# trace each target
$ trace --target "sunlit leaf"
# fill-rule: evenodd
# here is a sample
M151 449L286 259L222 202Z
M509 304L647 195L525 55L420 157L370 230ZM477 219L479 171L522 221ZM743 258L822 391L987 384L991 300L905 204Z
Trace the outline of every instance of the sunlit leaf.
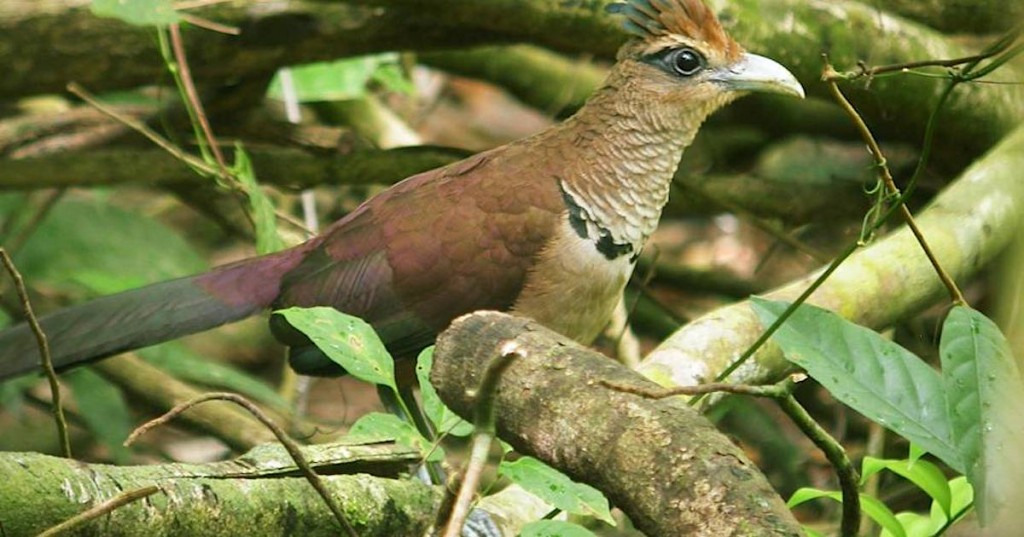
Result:
M433 362L433 345L420 353L417 361L416 372L419 382L424 411L439 433L457 436L467 436L473 432L473 424L466 421L447 408L440 399L436 391L430 382L429 376Z
M916 443L957 470L963 467L959 454L952 444L941 377L937 372L908 351L871 330L849 322L828 311L803 304L773 336L773 340L781 347L787 359L800 366L839 400L876 422ZM753 297L750 302L765 326L770 325L784 312L788 304Z
M974 502L974 489L964 476L960 476L949 481L951 493L951 511L956 514L966 511L972 507Z
M299 102L313 102L347 100L356 99L366 95L369 81L377 77L393 90L402 90L401 85L391 73L379 71L383 66L395 65L398 55L390 53L376 55L370 55L334 61L295 66L289 68L294 92ZM273 80L268 90L268 95L273 99L284 100L285 92L282 76L279 72Z
M905 530L891 510L876 498L861 493L859 497L862 511L894 537L907 537ZM811 500L822 498L827 498L843 504L842 494L837 491L827 491L806 487L797 490L786 504L791 508Z
M98 16L116 18L134 26L162 26L176 23L180 21L180 16L174 9L172 0L93 0L91 6L92 13Z
M946 477L938 467L926 460L920 460L913 462L906 460L894 460L880 459L868 456L864 458L862 465L862 482L879 471L886 469L909 480L929 495L940 506L948 517L951 512L951 492Z
M944 518L936 519L931 516L910 512L902 512L895 515L897 520L903 528L907 537L933 537L945 522ZM883 528L878 537L895 537L894 534ZM942 518L941 509L939 513Z
M611 516L608 502L601 492L588 485L576 483L560 472L533 457L522 457L515 461L502 461L498 472L547 503L568 513L595 517L612 525L616 524Z
M341 366L350 374L364 381L389 387L396 391L393 360L377 334L369 324L358 318L329 307L316 307L314 308L291 308L274 312L285 317L290 325L303 333L330 359Z

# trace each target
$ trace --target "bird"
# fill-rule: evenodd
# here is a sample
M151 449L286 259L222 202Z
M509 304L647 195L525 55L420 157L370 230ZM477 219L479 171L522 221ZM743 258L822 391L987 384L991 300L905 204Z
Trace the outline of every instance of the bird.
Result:
M204 273L167 281L73 305L41 317L38 322L48 338L54 367L62 369L199 332L271 310L293 307L329 306L369 322L393 356L415 356L458 316L479 310L500 310L527 317L583 344L592 343L608 322L644 246L657 225L681 156L707 117L743 94L758 92L804 97L804 90L791 72L771 59L747 52L727 33L713 11L700 0L628 0L607 6L629 35L602 85L571 118L536 134L408 178L373 197L311 239L289 249L228 264ZM344 373L280 315L270 315L273 336L289 347L290 365L299 373L324 377ZM0 380L40 370L39 352L31 329L23 323L0 331Z

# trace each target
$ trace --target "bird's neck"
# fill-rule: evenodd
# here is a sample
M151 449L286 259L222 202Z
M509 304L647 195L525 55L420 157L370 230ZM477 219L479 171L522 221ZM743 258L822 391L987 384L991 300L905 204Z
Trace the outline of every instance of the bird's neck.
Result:
M554 137L550 143L564 147L564 157L570 164L558 179L570 211L570 221L580 236L598 241L599 250L610 258L626 254L636 256L657 225L662 209L667 201L672 179L683 151L692 141L700 125L715 106L706 105L675 108L669 114L661 109L657 99L633 88L627 78L617 78L614 71L605 86L597 92L577 114L548 133Z

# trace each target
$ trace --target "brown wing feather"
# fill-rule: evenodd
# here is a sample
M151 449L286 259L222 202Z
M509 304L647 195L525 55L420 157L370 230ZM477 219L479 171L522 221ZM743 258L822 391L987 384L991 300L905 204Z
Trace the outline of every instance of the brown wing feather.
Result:
M541 177L529 168L536 162L523 142L493 150L440 169L413 176L377 196L327 230L301 264L285 276L277 307L327 305L365 319L376 327L389 347L410 350L426 344L455 317L479 309L509 310L522 288L530 264L555 229L563 207L554 177Z

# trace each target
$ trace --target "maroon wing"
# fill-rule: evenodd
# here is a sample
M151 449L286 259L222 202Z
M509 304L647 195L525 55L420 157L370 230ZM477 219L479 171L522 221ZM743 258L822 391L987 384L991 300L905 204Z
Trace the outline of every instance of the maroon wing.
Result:
M431 343L438 332L459 315L481 309L509 310L521 290L531 263L553 233L563 207L555 179L535 172L535 152L515 143L440 169L413 176L375 197L325 231L300 264L285 276L276 307L328 305L371 322L394 354L408 354Z

